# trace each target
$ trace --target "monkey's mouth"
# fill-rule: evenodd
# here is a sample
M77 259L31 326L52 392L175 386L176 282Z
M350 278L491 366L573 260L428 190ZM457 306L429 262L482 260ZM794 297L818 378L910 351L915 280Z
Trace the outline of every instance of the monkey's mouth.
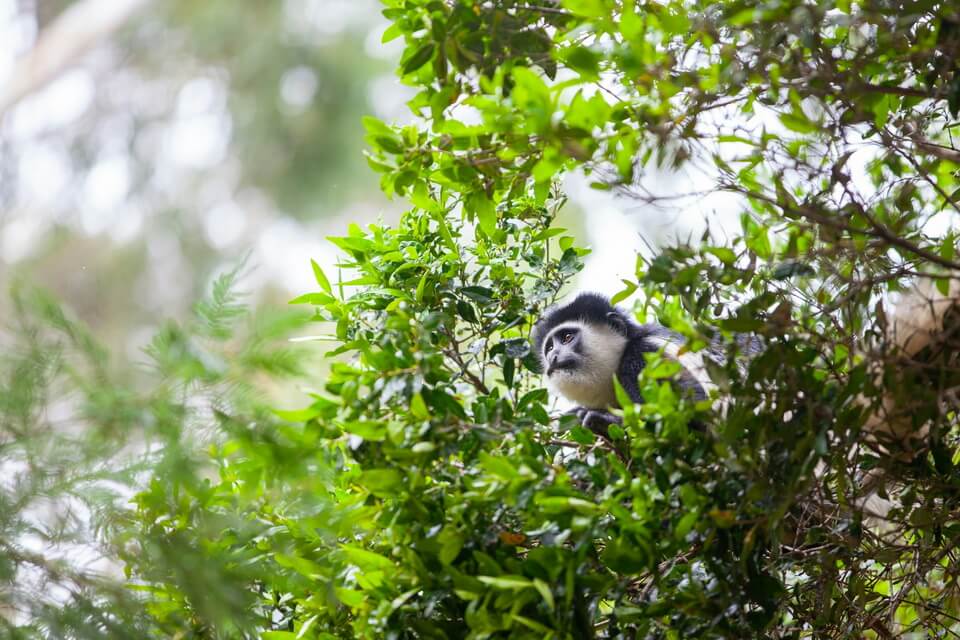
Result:
M578 364L577 360L574 358L566 358L552 363L548 366L547 373L548 378L558 371L565 372L571 372L577 368Z

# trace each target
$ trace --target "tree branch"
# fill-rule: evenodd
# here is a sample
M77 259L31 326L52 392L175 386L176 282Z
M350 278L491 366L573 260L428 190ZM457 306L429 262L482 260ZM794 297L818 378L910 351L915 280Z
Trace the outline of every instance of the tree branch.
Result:
M859 212L872 227L867 229L855 227L830 217L808 206L790 206L765 194L740 188L734 185L721 185L721 189L734 192L775 206L786 212L824 226L866 236L877 238L933 263L953 270L960 271L960 262L947 259L929 250L919 246L901 237L873 218L861 204L854 202Z
M929 154L939 159L949 161L960 164L960 151L952 148L937 144L922 137L918 133L911 137L918 150Z
M878 85L867 83L859 83L854 88L869 93L876 93L896 95L908 97L918 97L932 99L939 97L929 91L918 89L895 86Z

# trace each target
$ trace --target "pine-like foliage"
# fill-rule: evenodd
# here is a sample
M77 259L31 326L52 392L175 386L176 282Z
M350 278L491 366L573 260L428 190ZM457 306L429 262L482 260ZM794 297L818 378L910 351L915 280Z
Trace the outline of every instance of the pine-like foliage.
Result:
M259 416L265 413L255 380L295 371L300 360L276 343L302 321L302 314L262 314L237 332L237 321L248 314L235 292L237 270L217 279L210 300L198 303L195 318L186 326L167 323L145 350L144 362L136 366L116 362L82 325L45 293L21 285L12 293L12 314L0 329L0 465L2 469L0 535L0 637L97 638L143 637L152 626L140 587L129 583L122 572L126 553L139 557L158 549L148 538L130 535L131 499L148 482L155 490L166 485L188 494L207 485L206 449L220 425L218 406ZM163 570L186 576L195 568L217 566L195 561L196 549L172 552ZM218 571L209 579L211 590L231 583ZM240 598L248 588L233 580Z

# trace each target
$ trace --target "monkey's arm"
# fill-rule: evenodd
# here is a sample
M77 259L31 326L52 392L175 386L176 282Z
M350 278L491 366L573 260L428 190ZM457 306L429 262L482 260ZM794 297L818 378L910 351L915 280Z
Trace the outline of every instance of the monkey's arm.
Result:
M576 415L583 427L589 429L594 433L603 437L609 439L609 426L613 424L622 424L622 418L602 409L591 409L583 407L577 407L568 412L569 414Z

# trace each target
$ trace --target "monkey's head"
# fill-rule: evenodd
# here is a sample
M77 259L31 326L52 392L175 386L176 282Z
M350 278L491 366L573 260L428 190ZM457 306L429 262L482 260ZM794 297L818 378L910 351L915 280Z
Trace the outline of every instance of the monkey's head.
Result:
M570 400L586 407L603 407L615 405L616 401L613 389L613 377L617 373L624 350L629 340L633 323L627 315L613 306L606 297L595 293L583 293L568 303L551 309L537 322L532 334L533 347L538 357L550 387Z

